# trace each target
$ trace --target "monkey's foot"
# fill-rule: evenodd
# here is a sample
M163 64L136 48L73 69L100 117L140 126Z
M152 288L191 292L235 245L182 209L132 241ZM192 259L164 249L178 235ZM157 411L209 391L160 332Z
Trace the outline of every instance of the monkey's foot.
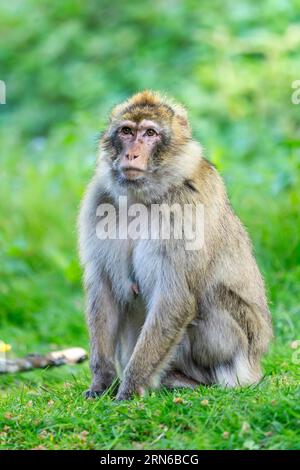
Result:
M90 389L85 392L84 393L84 397L87 399L94 399L98 397L99 397L104 394L105 390L104 389L100 390L90 390Z
M162 380L162 385L170 389L177 388L188 388L193 389L199 386L201 384L200 383L191 378L187 377L186 375L179 371L170 371Z

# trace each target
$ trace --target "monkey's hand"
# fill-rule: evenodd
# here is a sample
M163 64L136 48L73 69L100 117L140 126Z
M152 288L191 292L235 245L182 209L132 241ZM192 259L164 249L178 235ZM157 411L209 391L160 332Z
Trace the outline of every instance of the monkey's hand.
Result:
M171 288L174 281L174 272L170 268L171 279L169 288L167 276L164 277L165 289L158 298L148 314L139 336L131 357L124 371L123 378L117 396L117 400L125 400L131 398L134 394L143 395L144 390L152 387L159 378L172 356L172 352L180 341L185 331L187 325L195 315L195 309L196 303L195 298L190 292L188 288L185 284L181 283L181 290L178 288L176 292Z
M128 400L132 398L134 394L134 393L129 390L119 390L116 396L116 400L119 401Z
M124 400L128 400L132 398L133 398L134 395L143 396L144 396L146 390L142 387L138 387L130 386L130 384L122 383L119 388L118 392L116 396L116 400L120 401Z
M89 389L85 392L84 393L84 397L87 399L94 399L98 397L99 397L104 394L107 389L108 388L102 388L104 389L96 390Z

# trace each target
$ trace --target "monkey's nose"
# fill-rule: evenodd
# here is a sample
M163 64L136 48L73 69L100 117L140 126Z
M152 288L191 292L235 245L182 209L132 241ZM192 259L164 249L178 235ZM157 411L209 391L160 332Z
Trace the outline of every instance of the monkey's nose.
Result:
M135 159L139 157L139 155L130 154L126 154L126 158L130 161Z

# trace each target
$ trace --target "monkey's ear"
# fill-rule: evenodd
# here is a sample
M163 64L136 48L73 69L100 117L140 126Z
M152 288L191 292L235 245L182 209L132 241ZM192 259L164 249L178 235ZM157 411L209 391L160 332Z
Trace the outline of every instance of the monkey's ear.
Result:
M178 115L177 118L179 123L182 127L189 128L189 125L187 117L182 115Z
M110 117L110 121L112 121L116 118L122 113L125 108L125 104L123 103L117 105L112 109Z
M182 127L186 129L189 129L190 127L188 118L188 114L185 108L181 105L175 102L173 102L173 109L175 113L175 115L177 119L178 124Z
M184 108L181 108L179 113L176 114L176 120L177 124L176 127L178 127L178 131L186 136L190 136L191 134L191 130L190 125L188 119L187 113L185 112Z

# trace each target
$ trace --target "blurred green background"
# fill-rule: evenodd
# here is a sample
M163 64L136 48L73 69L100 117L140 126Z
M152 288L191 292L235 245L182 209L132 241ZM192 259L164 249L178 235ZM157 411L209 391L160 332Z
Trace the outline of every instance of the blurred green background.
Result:
M215 163L225 179L234 208L248 229L254 242L259 264L265 275L278 342L284 345L300 336L300 247L299 242L300 220L299 212L300 154L300 105L291 104L292 82L300 77L300 1L225 1L168 0L119 2L101 1L15 0L1 4L0 17L1 38L0 59L0 77L7 85L7 105L0 105L0 152L1 164L0 211L0 338L13 345L14 353L21 354L35 350L43 351L56 346L87 345L87 336L83 313L83 299L76 247L76 216L80 199L95 164L97 135L104 128L108 111L113 105L139 90L149 88L165 92L185 104L189 111L195 137L203 143L207 157Z
M88 364L0 377L0 447L5 448L194 448L299 448L300 399L299 374L300 322L300 106L292 103L292 83L300 77L300 0L229 1L213 0L146 0L142 1L14 0L0 3L0 77L7 85L7 104L0 106L0 339L12 345L12 356L71 346L88 346L81 278L76 246L76 219L79 203L95 164L97 135L103 130L110 107L139 90L149 88L165 92L185 104L189 111L194 135L204 146L206 155L217 167L225 179L233 206L247 228L253 240L258 261L265 277L275 329L275 341L264 361L265 379L257 388L231 391L215 388L181 392L182 405L174 403L172 393L152 392L147 401L116 405L107 396L95 403L84 402L81 396L89 381Z

